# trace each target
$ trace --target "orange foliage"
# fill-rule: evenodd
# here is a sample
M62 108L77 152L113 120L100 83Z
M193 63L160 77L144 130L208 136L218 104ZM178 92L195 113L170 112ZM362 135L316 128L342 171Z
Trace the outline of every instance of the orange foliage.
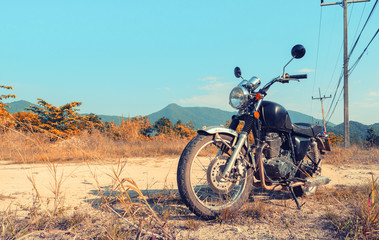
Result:
M39 98L38 104L41 106L31 106L26 109L32 111L32 115L28 114L20 115L21 121L28 120L22 118L25 117L32 118L30 123L35 131L43 132L46 131L51 133L51 139L56 140L59 138L66 138L75 135L79 134L83 130L87 130L92 131L93 129L97 129L102 130L104 125L98 117L92 114L85 116L78 114L79 109L75 109L82 104L79 102L71 102L59 107L54 106Z
M13 116L15 121L15 125L14 126L17 130L28 131L34 131L36 130L35 127L40 125L40 122L37 114L31 112L27 112L23 111L24 112L18 112L13 114Z
M16 95L8 94L10 95L0 95L0 129L3 130L4 130L12 126L13 124L13 120L12 116L8 111L6 107L10 107L8 105L3 103L2 101L3 99L12 98L16 98ZM0 86L0 88L7 89L13 89L13 87L9 86Z
M1 102L2 98L17 97L13 95L2 95L0 98L0 124L3 129L13 127L17 130L32 132L48 133L49 138L54 141L63 138L67 138L81 133L84 131L91 133L95 130L98 132L106 134L117 140L122 140L131 142L136 141L151 141L149 140L168 141L174 139L187 139L192 138L197 134L193 129L193 125L191 122L183 124L180 120L173 126L170 120L163 117L152 125L147 116L141 116L124 119L123 118L119 126L112 122L103 123L99 117L93 114L87 115L80 115L77 108L82 104L79 102L71 102L59 107L53 105L42 99L38 99L38 106L32 105L25 109L28 111L19 112L12 115L6 109L7 105ZM0 88L12 89L12 87L0 86Z
M110 135L113 136L114 139L119 140L133 141L138 140L149 140L149 137L145 136L144 134L145 132L151 125L150 121L149 121L147 116L141 117L143 116L139 116L137 117L129 118L125 120L124 117L121 121L120 125L118 126L112 122L111 123L107 123L107 130Z
M329 134L328 132L330 144L332 145L336 145L343 142L343 138L344 139L342 135L336 135L335 133L331 132Z
M189 122L185 124L182 123L179 119L173 128L174 134L182 138L192 138L196 136L196 131L193 130L194 127L193 126L192 122Z

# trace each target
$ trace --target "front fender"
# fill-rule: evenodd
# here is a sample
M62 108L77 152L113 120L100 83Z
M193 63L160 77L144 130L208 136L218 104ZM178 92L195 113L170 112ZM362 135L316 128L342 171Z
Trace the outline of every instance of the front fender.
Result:
M223 133L231 135L237 138L239 134L238 133L238 132L234 130L227 127L221 126L212 126L210 127L206 127L208 128L201 129L197 131L199 134L204 133L210 134L212 135L218 133Z
M234 137L234 142L233 140L232 147L236 143L239 135L240 134L236 131L227 127L221 126L213 126L205 128L204 128L197 131L199 135L200 134L205 134L214 135L222 133L225 134L230 135ZM244 148L246 152L247 152L249 148L248 145L248 141L246 140L244 144ZM253 163L253 159L251 155L249 154L247 154L249 158L250 163ZM254 166L255 168L255 163Z

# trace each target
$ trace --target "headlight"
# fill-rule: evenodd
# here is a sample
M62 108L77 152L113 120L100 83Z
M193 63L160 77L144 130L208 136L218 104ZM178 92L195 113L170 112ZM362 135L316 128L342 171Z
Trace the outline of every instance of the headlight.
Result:
M229 98L229 102L232 107L238 109L244 106L248 101L249 92L242 86L238 86L234 88L233 88L230 94Z

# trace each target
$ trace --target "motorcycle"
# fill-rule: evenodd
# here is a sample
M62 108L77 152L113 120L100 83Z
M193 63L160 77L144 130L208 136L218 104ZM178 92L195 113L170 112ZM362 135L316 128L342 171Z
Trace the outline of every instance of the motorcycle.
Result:
M292 58L283 68L283 74L268 82L262 89L257 90L261 83L259 78L253 77L248 80L243 78L239 66L234 69L235 76L243 80L230 93L229 102L232 107L238 110L238 114L233 116L229 127L216 126L198 130L197 135L187 144L180 157L177 170L177 179L178 189L182 200L191 211L203 219L214 219L225 210L234 211L238 210L248 199L253 187L263 188L267 190L289 190L299 209L301 208L297 198L315 192L318 186L329 183L329 178L321 176L321 170L322 160L319 154L330 150L328 137L321 126L304 123L293 124L286 109L277 103L264 100L271 86L276 83L287 83L307 78L307 74L295 75L285 74L285 69L292 60L302 58L305 54L305 48L301 45L297 45L292 48ZM244 126L240 132L236 131L240 124Z

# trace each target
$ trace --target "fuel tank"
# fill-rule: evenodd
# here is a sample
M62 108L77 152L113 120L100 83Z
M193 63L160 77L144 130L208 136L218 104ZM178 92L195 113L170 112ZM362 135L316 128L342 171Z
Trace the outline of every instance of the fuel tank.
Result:
M263 101L261 107L261 114L260 119L265 127L270 129L283 131L287 132L291 132L292 130L292 124L289 115L287 111L284 107L279 104L269 101Z

